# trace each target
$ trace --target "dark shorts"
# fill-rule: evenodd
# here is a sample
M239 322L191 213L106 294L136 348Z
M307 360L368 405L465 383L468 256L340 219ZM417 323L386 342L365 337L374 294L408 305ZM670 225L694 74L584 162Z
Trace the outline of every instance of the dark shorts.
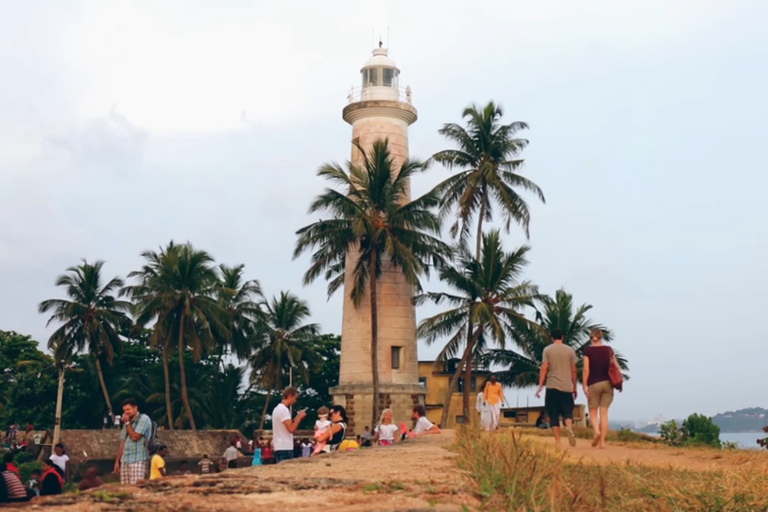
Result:
M553 389L547 389L545 396L545 407L552 427L560 427L560 417L564 420L573 418L574 400L572 393Z
M285 460L289 460L293 458L293 450L276 450L274 453L275 463L281 462Z
M228 460L227 467L230 469L236 469L237 467L237 459L234 459L229 461Z

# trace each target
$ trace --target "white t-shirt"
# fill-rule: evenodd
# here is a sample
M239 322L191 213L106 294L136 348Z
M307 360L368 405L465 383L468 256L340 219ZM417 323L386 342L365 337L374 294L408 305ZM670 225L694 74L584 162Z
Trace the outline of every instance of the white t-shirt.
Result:
M64 454L60 456L53 453L50 458L62 471L66 471L66 464L69 459L68 455Z
M223 455L223 458L228 462L229 462L238 458L238 451L236 447L229 445L231 446L227 447Z
M273 437L272 441L275 451L279 451L294 450L294 445L293 434L288 430L284 424L284 420L291 420L290 411L282 402L274 408L272 413Z
M323 432L327 431L328 427L333 423L329 420L316 420L315 426L318 431Z
M416 423L414 430L417 434L426 432L430 430L434 425L425 416L419 418Z
M381 424L376 427L376 433L378 433L379 440L394 442L395 432L396 434L399 430L398 426L394 424Z

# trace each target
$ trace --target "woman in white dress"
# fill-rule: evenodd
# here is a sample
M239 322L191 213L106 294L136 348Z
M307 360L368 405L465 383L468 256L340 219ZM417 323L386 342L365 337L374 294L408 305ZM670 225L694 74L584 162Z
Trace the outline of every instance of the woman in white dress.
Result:
M479 414L480 418L480 422L482 427L484 431L489 431L491 426L491 413L490 409L485 401L484 397L483 392L478 392L476 400L476 409Z

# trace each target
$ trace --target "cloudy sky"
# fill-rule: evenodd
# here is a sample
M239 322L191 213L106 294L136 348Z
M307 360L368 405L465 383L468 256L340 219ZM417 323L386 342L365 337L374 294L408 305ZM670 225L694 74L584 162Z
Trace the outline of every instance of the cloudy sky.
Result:
M121 276L140 265L139 252L175 240L192 242L224 263L241 263L271 294L287 288L305 297L325 331L340 332L340 297L326 301L324 282L301 288L306 259L291 262L295 230L310 221L305 208L323 185L313 174L321 162L348 159L351 129L340 118L349 88L359 82L359 69L381 34L402 71L401 85L410 85L420 119L410 130L412 155L425 158L447 145L436 132L444 122L458 122L466 104L494 99L505 107L508 119L529 122L526 173L545 190L547 205L533 204L530 277L548 294L563 286L579 302L594 304L593 317L616 331L615 346L629 358L633 379L616 401L614 418L638 419L766 405L763 313L766 305L768 234L765 194L768 180L759 148L768 138L768 31L768 3L758 0L586 1L386 2L125 1L61 2L0 0L0 36L0 329L28 333L44 343L50 333L36 303L59 294L53 285L56 276L82 258L107 260L106 273ZM448 175L436 167L413 184L418 194ZM526 243L520 229L506 236L508 247ZM437 348L420 346L421 359L433 357ZM519 392L520 402L538 403L529 392Z

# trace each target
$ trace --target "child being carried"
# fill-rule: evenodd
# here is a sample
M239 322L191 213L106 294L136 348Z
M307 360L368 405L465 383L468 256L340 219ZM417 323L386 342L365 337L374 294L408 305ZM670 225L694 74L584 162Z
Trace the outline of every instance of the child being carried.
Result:
M316 455L322 452L329 453L330 449L326 442L318 440L320 437L327 432L332 422L328 420L329 410L327 407L323 406L318 409L318 419L315 424L315 431L314 436L317 441L313 454Z

